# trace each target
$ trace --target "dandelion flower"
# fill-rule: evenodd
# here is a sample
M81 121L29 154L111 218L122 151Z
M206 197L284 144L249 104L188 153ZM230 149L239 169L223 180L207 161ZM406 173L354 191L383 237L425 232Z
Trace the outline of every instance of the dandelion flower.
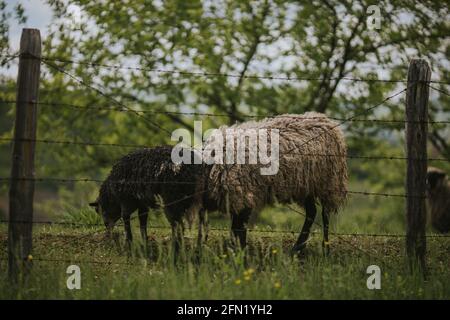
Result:
M276 254L278 251L277 249L272 249L272 254Z
M240 279L236 279L235 282L236 285L240 285L241 284L241 280Z
M281 283L278 281L274 283L274 287L278 289L279 288L281 287Z
M245 281L250 281L251 278L250 275L246 275L244 278Z

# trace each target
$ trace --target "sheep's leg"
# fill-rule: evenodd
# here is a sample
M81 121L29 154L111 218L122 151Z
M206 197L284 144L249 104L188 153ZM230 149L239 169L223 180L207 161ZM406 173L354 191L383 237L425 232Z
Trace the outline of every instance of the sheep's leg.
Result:
M148 208L141 208L138 210L138 214L140 226L140 231L144 247L144 253L147 257L148 249L148 241L147 230L148 212Z
M238 240L240 246L242 250L246 247L246 243L247 233L246 225L249 219L251 212L251 210L247 209L245 209L241 211L242 212L232 214L232 227L231 227L234 238Z
M295 253L301 252L306 246L306 242L309 236L310 230L316 216L316 208L314 198L310 197L308 197L305 201L305 206L306 214L305 221L297 241L292 250Z
M183 221L174 220L172 222L171 220L172 233L172 237L174 256L174 260L175 264L178 260L178 258L180 251L180 249L182 245L184 230Z
M208 239L209 231L209 227L208 214L206 210L205 210L203 215L203 219L204 235L204 243L206 243Z
M324 253L327 257L329 254L330 249L329 242L328 234L329 230L329 214L327 210L323 207L322 210L323 231L323 242L322 244L324 252Z
M198 249L200 249L202 244L203 232L204 215L204 211L206 211L202 208L201 210L200 208L199 215L198 230L197 245Z
M138 212L139 220L140 224L140 228L141 236L144 242L144 244L147 244L147 228L148 212L148 208L140 208Z
M197 244L197 248L195 252L195 258L197 263L200 263L201 258L202 254L202 245L204 241L206 243L208 235L208 230L207 211L203 208L202 207L199 211L198 232Z
M125 234L128 248L131 249L132 235L130 220L131 215L134 210L135 209L131 209L125 206L122 206L121 209L121 214L124 224Z
M113 230L114 226L109 224L105 224L106 228L106 237L109 239L113 239Z
M207 214L206 210L203 207L199 212L199 216L198 235L197 244L199 248L201 247L202 243L207 241L208 233L208 227ZM204 231L204 236L203 234Z

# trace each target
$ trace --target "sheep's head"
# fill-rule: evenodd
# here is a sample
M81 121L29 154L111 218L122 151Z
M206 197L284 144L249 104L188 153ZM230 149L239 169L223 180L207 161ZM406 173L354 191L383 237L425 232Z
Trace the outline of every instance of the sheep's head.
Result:
M107 229L110 230L114 227L115 223L120 219L120 207L118 206L114 206L102 204L98 198L96 201L89 203L89 206L93 207L97 213L97 214L101 215L102 218Z
M446 173L443 171L437 168L431 167L429 167L427 171L427 184L426 182L428 192L432 192L436 187L442 184L446 177Z

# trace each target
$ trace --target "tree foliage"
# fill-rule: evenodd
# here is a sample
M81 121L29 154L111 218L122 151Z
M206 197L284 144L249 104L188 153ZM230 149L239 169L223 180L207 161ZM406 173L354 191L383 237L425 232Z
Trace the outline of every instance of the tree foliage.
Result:
M128 107L138 110L187 112L192 111L221 113L228 117L203 117L204 127L216 127L221 124L247 120L246 114L302 113L309 110L324 112L333 117L347 118L378 103L391 93L404 87L403 83L347 81L347 77L381 78L397 80L406 78L409 59L416 57L425 58L431 63L433 78L449 82L449 6L439 1L369 0L345 1L330 0L318 1L245 0L221 1L156 1L140 0L130 1L46 0L55 16L48 24L48 35L44 40L43 55L51 59L76 60L82 63L49 62L91 86L99 89ZM39 118L39 137L116 143L133 143L153 145L171 141L168 133L130 113L87 109L82 111L63 107L41 106ZM99 147L45 146L49 152L41 153L42 172L60 172L101 174L97 168L104 168L127 150ZM41 101L84 105L96 107L118 107L115 102L46 64L41 89ZM371 149L372 140L398 142L402 128L401 124L383 125L366 122L357 122L345 126L351 150L370 153L383 153L386 148ZM154 122L169 131L181 126L192 129L194 117L180 114L145 114ZM395 99L361 117L368 118L403 119L404 101ZM435 151L449 158L449 131L444 127L430 127L430 141ZM450 110L447 96L433 91L430 116L434 119L448 119ZM366 8L376 4L381 10L381 29L371 29L368 25L369 14ZM253 78L252 75L320 79L311 81L289 81ZM5 19L1 26L2 52L6 52L8 26ZM100 68L92 64L129 65L135 69ZM2 14L12 14L3 0L0 7ZM25 19L20 5L15 10L19 19ZM448 91L448 86L436 84L435 86ZM182 73L157 72L175 70ZM231 73L232 77L216 75ZM202 76L198 74L212 74L216 76Z

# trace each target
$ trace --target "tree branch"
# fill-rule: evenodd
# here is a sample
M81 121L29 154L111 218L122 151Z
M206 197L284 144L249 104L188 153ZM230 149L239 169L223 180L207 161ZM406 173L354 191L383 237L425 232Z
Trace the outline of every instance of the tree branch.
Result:
M337 46L337 29L339 25L339 22L336 10L335 9L332 4L327 1L325 1L326 6L332 11L334 19L333 20L332 31L332 35L330 43L330 49L327 56L325 58L326 63L325 72L322 73L322 79L317 88L316 92L310 96L310 101L305 105L310 106L314 105L314 101L320 96L322 92L327 91L327 78L329 78L332 72L330 69L331 60ZM329 87L329 82L328 85Z
M254 25L253 31L253 41L245 58L243 68L240 73L237 86L235 91L235 95L231 102L229 114L230 114L230 124L236 121L242 121L243 119L238 114L237 110L237 106L241 91L244 79L249 66L257 51L258 47L261 42L261 34L258 30L257 26ZM270 7L267 0L265 0L264 7L262 13L261 22L261 26L263 25L266 18L269 12ZM252 22L257 20L256 16L252 12Z
M351 32L350 36L348 37L344 47L344 53L342 57L341 62L339 66L339 72L332 86L330 81L326 82L330 84L330 85L324 94L319 96L319 101L316 108L317 112L325 112L340 82L344 76L347 64L350 59L352 47L351 48L351 43L357 34L359 28L363 22L366 15L364 9L363 12L358 18L358 20Z

